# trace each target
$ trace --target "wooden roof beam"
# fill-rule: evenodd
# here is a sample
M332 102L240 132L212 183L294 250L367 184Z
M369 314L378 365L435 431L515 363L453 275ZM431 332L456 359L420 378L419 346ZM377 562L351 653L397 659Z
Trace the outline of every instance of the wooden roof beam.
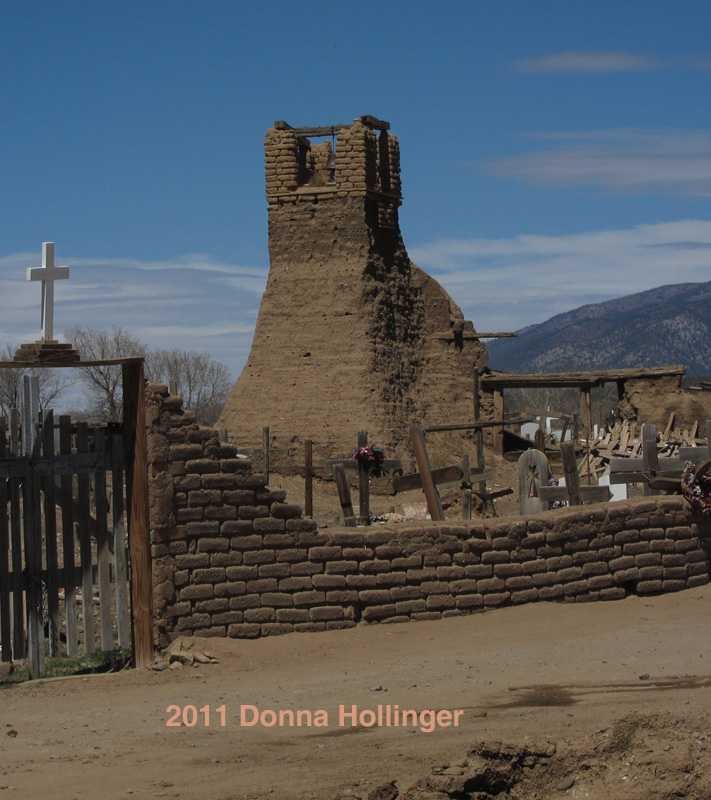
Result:
M518 374L496 373L480 376L482 387L489 389L519 388L532 387L573 387L582 388L602 385L607 382L611 382L650 378L683 376L685 372L684 365L674 365L669 367L608 370L585 372L551 373L547 374Z
M352 127L352 123L342 123L331 126L309 127L300 127L294 128L283 120L274 121L274 127L278 130L294 130L297 136L310 138L331 136L339 130ZM376 118L370 115L362 115L359 119L370 128L375 130L386 131L390 129L390 123Z

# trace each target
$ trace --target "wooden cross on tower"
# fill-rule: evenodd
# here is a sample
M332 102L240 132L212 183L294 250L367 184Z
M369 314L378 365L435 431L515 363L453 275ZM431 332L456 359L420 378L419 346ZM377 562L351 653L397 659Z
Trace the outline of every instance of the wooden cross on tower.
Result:
M54 242L43 242L42 247L42 268L27 268L27 281L42 281L42 292L41 337L42 341L53 341L54 280L69 279L69 267L65 266L58 267L54 266Z

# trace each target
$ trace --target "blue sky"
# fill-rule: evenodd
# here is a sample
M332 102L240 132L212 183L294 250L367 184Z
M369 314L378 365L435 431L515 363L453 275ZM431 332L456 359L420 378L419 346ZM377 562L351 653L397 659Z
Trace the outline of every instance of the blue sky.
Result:
M571 308L668 283L711 280L711 128L707 104L711 91L711 6L708 2L531 0L397 0L349 3L240 2L236 0L7 0L0 9L0 281L0 345L39 337L39 286L25 281L25 267L39 265L42 240L56 242L56 264L70 266L71 277L56 286L55 328L121 326L151 345L209 351L237 376L247 356L268 269L263 133L278 118L295 126L330 125L367 113L389 121L401 144L404 198L400 225L411 259L439 279L479 330L514 330Z

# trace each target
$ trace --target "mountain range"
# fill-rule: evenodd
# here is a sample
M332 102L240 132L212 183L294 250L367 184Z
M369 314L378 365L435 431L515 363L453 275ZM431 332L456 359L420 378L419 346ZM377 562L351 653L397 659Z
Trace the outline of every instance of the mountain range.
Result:
M703 283L691 283L668 285L600 303L586 305L553 317L542 323L526 327L517 332L517 338L499 339L487 344L490 368L513 373L539 373L660 366L683 363L687 376L711 375L711 281Z

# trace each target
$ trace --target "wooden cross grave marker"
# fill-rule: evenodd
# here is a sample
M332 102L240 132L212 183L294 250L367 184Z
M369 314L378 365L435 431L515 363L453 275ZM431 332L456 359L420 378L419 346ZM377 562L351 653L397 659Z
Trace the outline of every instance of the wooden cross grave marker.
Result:
M54 341L53 323L54 303L54 280L69 279L69 267L65 266L58 267L54 265L54 242L43 242L42 247L42 266L38 268L27 268L27 281L42 281L41 339L45 341Z
M644 482L645 495L660 491L680 491L680 481L686 461L691 461L698 466L711 457L711 420L706 420L705 425L707 441L705 447L680 447L676 457L659 457L657 450L656 427L652 424L642 425L642 458L631 458L619 457L610 459L610 480L611 484Z
M635 458L615 457L610 459L610 484L644 483L644 495L650 495L659 490L659 486L651 487L649 481L658 478L680 478L683 471L683 460L679 457L667 457L659 458L657 447L657 433L656 426L652 424L643 424L641 436L642 443L642 458ZM693 448L699 451L700 461L707 456L704 448Z
M612 495L610 488L604 485L581 486L575 450L575 445L571 442L561 444L560 448L566 482L566 486L544 486L538 485L537 489L539 498L546 503L556 501L565 501L571 506L580 505L585 502L590 503L605 502L609 501Z
M432 469L426 444L424 432L420 426L415 424L411 429L411 440L418 469L417 473L400 476L394 479L393 486L395 493L422 488L424 491L430 516L433 521L444 521L444 513L439 492L437 486L461 482L462 486L471 493L471 481L493 479L494 471L479 469L469 469L468 458L464 458L464 469L454 466ZM481 497L480 492L472 492L476 494ZM501 493L508 493L511 490L506 490ZM500 493L494 493L497 497Z
M355 458L346 459L330 459L325 462L325 469L331 469L336 479L340 502L343 510L345 525L351 527L357 526L353 510L348 479L344 470L357 470L359 478L359 516L361 525L369 525L370 519L369 490L369 470L367 466ZM386 458L382 461L381 468L387 471L403 471L402 462L398 459L390 459ZM368 445L368 433L364 431L358 431L358 449Z

